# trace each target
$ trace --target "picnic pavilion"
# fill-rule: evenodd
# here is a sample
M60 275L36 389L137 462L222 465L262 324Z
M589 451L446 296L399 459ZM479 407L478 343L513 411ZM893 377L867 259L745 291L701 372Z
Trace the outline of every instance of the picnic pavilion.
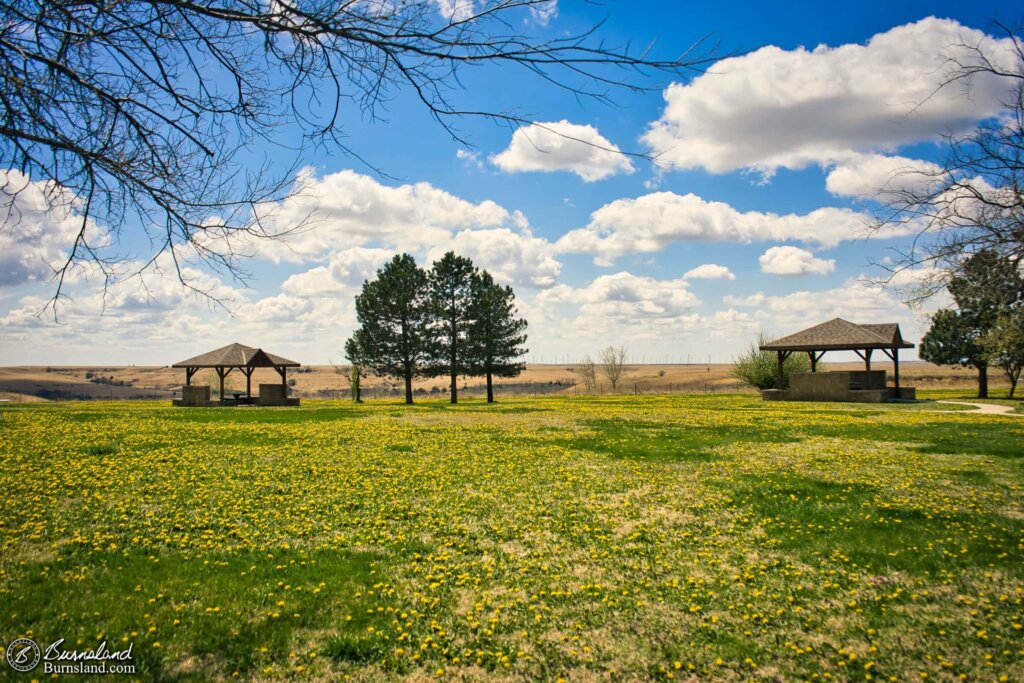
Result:
M899 350L915 348L913 343L904 342L898 323L858 324L837 318L763 345L760 350L777 352L776 388L762 393L765 400L845 401L868 402L880 402L892 399L913 399L916 391L911 387L901 387L899 371ZM864 371L837 371L817 373L817 364L827 351L854 351L864 362ZM789 387L784 386L783 364L792 353L808 353L812 372L796 374L790 377ZM882 351L893 363L893 386L889 388L886 370L872 370L871 363L873 351Z
M174 405L189 406L242 405L299 405L299 400L288 397L287 372L288 367L300 367L299 363L265 351L237 343L229 345L174 364L173 368L185 369L185 384L182 388L182 399L174 401ZM192 386L192 379L200 369L214 369L219 379L219 402L210 401L210 386ZM233 370L238 370L246 377L246 387L244 395L240 392L234 394L234 402L224 398L224 380ZM258 397L252 396L252 376L257 368L272 368L277 371L281 379L280 384L260 384Z

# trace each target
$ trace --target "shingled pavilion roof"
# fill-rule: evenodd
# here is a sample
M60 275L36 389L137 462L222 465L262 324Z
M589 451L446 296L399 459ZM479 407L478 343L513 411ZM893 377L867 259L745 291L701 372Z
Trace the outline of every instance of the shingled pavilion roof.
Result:
M914 344L908 343L903 340L898 323L868 324L856 324L840 318L831 320L761 346L761 350L790 351L816 351L914 348Z
M238 367L299 367L300 363L266 352L261 349L250 347L238 343L234 343L229 345L174 364L172 368L215 368Z

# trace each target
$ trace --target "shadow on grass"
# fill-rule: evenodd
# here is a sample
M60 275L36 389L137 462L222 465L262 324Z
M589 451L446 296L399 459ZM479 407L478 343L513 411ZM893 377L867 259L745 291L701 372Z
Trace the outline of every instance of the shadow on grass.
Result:
M349 658L344 642L359 642L369 626L384 627L384 616L368 610L353 597L381 580L381 555L355 551L203 553L192 557L163 550L158 559L143 553L99 554L24 567L19 583L24 589L4 602L15 618L7 622L10 633L32 632L41 644L63 638L81 648L94 647L105 638L111 650L121 649L133 642L133 661L143 679L180 681L230 677L235 671L244 677L267 665L287 668L293 664L289 657L298 633L332 633L327 644L339 658Z
M583 450L605 454L618 458L668 463L675 462L708 462L722 458L713 451L718 447L732 443L753 441L782 443L800 441L798 437L756 430L741 431L733 427L700 426L696 427L668 426L664 424L616 419L583 421L579 424L597 433L569 439L560 439L555 442L575 450Z
M837 423L835 409L809 409L802 407L791 420L774 415L762 418L747 416L749 421L743 424L716 425L696 424L691 426L618 419L589 420L578 423L595 433L559 441L565 447L608 454L615 457L666 462L691 460L706 461L717 459L713 449L735 443L796 443L812 436L828 438L908 443L907 448L926 453L982 455L1011 459L1024 458L1024 423L1008 425L1004 422L970 422L946 419L940 414L922 423L880 422L878 411L865 411L854 408L840 411L844 419Z
M872 485L839 483L792 475L746 476L733 481L718 483L733 494L733 505L751 510L757 523L765 529L767 545L796 552L807 562L840 554L851 562L874 571L895 570L915 575L940 573L953 568L974 567L1018 567L1023 560L1021 543L1024 538L1024 521L990 513L934 512L887 503Z

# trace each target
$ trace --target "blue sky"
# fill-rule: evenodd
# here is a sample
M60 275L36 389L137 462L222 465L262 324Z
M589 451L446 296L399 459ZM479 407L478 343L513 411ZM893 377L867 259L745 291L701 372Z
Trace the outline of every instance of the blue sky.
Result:
M67 230L60 218L26 206L26 226L0 234L0 244L20 275L0 278L0 352L4 364L133 363L163 365L231 341L264 347L309 364L337 360L354 323L352 301L360 282L397 250L410 251L423 263L452 247L514 286L530 326L530 360L571 362L610 343L628 345L637 360L731 359L761 330L782 335L839 315L858 322L898 321L915 342L923 330L922 314L901 304L897 293L867 284L874 264L909 238L898 233L868 240L861 229L874 190L892 181L893 171L942 159L941 135L999 115L1000 83L978 82L970 99L951 91L918 108L940 76L941 58L959 40L985 40L1000 54L989 19L1018 20L1011 3L895 3L819 4L610 2L599 6L558 0L545 27L523 15L522 31L552 36L572 34L604 19L601 35L613 44L654 45L658 56L675 56L706 36L724 58L699 77L678 81L652 75L649 93L613 92L614 106L575 98L517 69L484 67L464 71L456 102L494 111L512 110L544 125L517 132L477 118L454 122L469 145L451 139L407 92L395 92L382 121L368 121L352 108L344 128L353 149L391 177L380 176L356 159L325 149L303 152L305 199L276 207L274 218L283 227L311 206L320 209L321 223L283 248L254 244L249 287L197 271L208 287L231 300L230 311L211 308L159 274L113 289L104 303L87 273L76 279L59 323L35 315L52 287L38 265L59 256ZM554 137L551 130L625 151L659 155L659 166ZM293 160L279 149L256 149L283 165ZM125 246L143 253L147 245L127 239Z

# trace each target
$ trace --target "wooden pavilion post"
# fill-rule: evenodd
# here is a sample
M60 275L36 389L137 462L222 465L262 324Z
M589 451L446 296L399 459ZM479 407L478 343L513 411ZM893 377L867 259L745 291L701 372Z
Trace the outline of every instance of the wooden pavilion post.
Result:
M824 351L819 354L812 350L807 352L809 356L811 365L811 372L816 373L817 364L824 352Z
M871 361L872 349L868 348L862 352L857 349L852 349L865 363L865 371L870 373L871 365Z
M784 362L792 352L780 350L777 353L776 388L780 390L784 389Z
M224 397L224 381L226 377L235 367L224 367L223 366L215 368L215 369L219 377L219 398L223 405Z
M242 370L246 376L246 395L247 399L251 399L251 378L253 373L255 369L254 367L248 367Z
M898 347L893 347L894 375L894 385L897 392L900 388L899 360Z
M283 395L286 399L288 394L287 380L286 378L287 366L275 366L275 370L279 373L281 377L281 382L283 391Z

